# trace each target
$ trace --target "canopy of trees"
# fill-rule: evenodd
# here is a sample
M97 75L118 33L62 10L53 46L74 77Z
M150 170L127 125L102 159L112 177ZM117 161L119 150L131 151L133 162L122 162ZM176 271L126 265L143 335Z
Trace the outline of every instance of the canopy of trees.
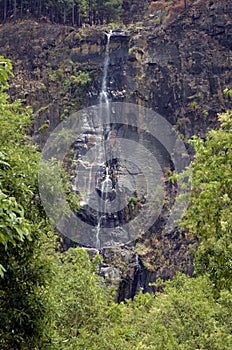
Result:
M6 64L0 73L0 145L0 331L0 346L1 350L128 350L160 350L167 349L188 350L197 349L226 350L232 348L232 314L231 276L232 262L231 233L232 185L231 173L232 159L232 112L225 113L220 116L221 127L209 133L205 142L196 137L192 139L196 152L195 160L191 163L192 175L192 192L189 209L185 213L183 224L202 240L196 259L196 279L179 274L173 280L165 283L163 292L152 295L140 293L133 299L117 305L113 300L114 292L104 284L103 279L99 277L98 271L101 260L98 254L91 262L88 255L82 248L73 249L61 254L55 235L47 221L39 198L37 182L39 155L35 146L30 145L27 134L33 120L31 108L22 108L20 101L9 102L9 96L4 92L11 69L10 62L1 58Z
M35 146L29 145L29 139L27 135L32 123L32 112L30 108L21 108L21 101L9 102L9 97L4 90L7 85L7 80L11 71L11 63L1 57L1 62L5 63L0 70L0 126L0 210L0 304L0 349L33 349L49 339L51 333L46 334L43 323L49 321L50 307L47 296L42 290L46 290L46 284L50 277L50 267L47 262L47 258L42 247L46 240L46 234L49 230L38 196L37 185L37 175L39 155Z
M122 0L49 0L0 0L0 21L4 22L8 19L13 19L14 21L25 16L30 16L38 20L44 19L53 22L65 24L69 24L81 26L83 22L91 25L94 24L102 24L119 19L122 4Z
M193 137L191 142L195 149L195 161L191 163L192 192L190 202L190 206L183 219L183 225L200 238L202 242L197 253L196 266L198 272L205 273L207 270L219 291L222 288L232 288L232 188L232 112L228 111L219 115L219 119L221 126L219 130L213 130L208 133L205 142L197 137Z

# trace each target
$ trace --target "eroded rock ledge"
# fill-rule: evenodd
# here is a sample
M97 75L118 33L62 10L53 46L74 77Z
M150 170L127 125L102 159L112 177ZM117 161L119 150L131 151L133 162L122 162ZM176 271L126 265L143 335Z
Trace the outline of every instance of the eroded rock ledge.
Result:
M116 32L111 41L108 90L109 97L114 101L123 101L135 103L151 108L162 115L182 133L187 140L193 133L203 137L208 130L217 124L216 114L232 106L230 101L223 93L224 89L231 88L232 30L231 20L232 2L227 0L215 1L194 1L194 5L189 7L188 12L182 10L161 19L150 15L138 24L129 25L122 31ZM36 117L32 138L42 146L51 130L65 117L76 110L99 102L106 37L104 32L109 29L102 27L80 29L58 25L26 21L13 25L9 23L0 27L0 43L3 55L13 60L15 77L10 83L10 91L13 97L25 99L25 103L33 106ZM181 232L177 229L167 235L163 234L166 212L162 217L147 233L131 246L125 247L107 248L102 250L104 261L101 271L107 281L118 287L118 301L132 296L140 289L151 291L150 282L154 282L157 277L170 278L178 271L183 271L191 275L193 271L192 262L192 253L196 248L196 239L189 234ZM66 246L72 244L67 241Z

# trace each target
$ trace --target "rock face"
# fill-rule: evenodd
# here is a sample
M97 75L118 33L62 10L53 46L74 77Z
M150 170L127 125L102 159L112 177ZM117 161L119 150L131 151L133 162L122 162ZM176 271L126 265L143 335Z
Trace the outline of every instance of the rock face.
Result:
M150 5L149 10L144 9L142 21L136 25L130 25L124 30L117 30L110 40L110 57L107 86L108 97L113 101L132 102L152 109L164 117L187 139L194 134L204 137L206 132L217 124L216 113L232 107L231 102L223 93L224 89L231 88L232 28L231 22L232 4L229 0L214 1L198 0L193 2L186 12L181 4L171 7L164 12ZM34 141L43 146L49 134L61 120L80 108L99 103L99 95L101 88L106 41L105 28L85 28L79 29L45 23L41 24L26 21L15 25L6 24L0 27L0 43L3 55L12 59L14 65L15 79L9 84L12 95L23 99L34 108L36 117L33 134ZM160 218L150 230L129 246L102 249L104 261L101 271L107 282L113 283L118 289L118 301L133 296L141 289L145 291L153 290L149 283L155 281L157 277L170 278L177 270L192 274L192 252L196 249L197 241L189 234L174 230L168 234L162 232L171 201L175 199L175 188L167 183L166 205ZM133 13L138 2L124 1L124 6L128 6ZM138 11L134 21L140 20ZM88 135L90 142L93 135Z

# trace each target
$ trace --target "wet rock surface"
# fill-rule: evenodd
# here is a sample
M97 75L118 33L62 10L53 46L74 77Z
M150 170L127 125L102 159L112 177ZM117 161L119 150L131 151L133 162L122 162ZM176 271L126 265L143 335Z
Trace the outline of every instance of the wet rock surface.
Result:
M217 125L216 113L231 107L231 101L223 94L223 90L232 86L231 70L232 28L231 23L232 5L231 1L198 1L185 12L181 8L178 13L169 13L157 21L157 13L151 13L138 25L114 31L110 45L110 57L107 90L110 100L135 103L149 108L161 114L187 139L194 134L204 137L206 132ZM28 21L13 25L9 23L0 27L0 43L3 55L13 60L15 77L10 84L10 91L13 97L21 98L34 107L36 118L33 133L33 140L43 146L49 134L62 119L78 109L99 103L106 43L105 28L92 28L78 29L59 25L43 24ZM120 235L126 234L123 230L114 234L119 238L117 247L104 247L101 252L104 260L100 273L104 276L107 282L116 286L118 290L117 297L119 301L133 296L141 289L149 292L155 289L149 285L159 277L166 279L172 277L177 270L193 275L193 254L198 242L189 234L181 232L177 229L165 234L163 230L171 203L175 198L175 187L167 183L165 189L166 202L161 215L148 232L143 233L137 240L127 246L120 246ZM135 167L120 163L118 184L128 196L134 196L131 190L133 179L140 174ZM81 155L93 146L98 135L87 128L86 133L76 140L74 150ZM78 215L96 226L96 214L88 211L84 203ZM134 203L133 207L121 213L120 221L128 220L139 211L139 203ZM123 137L131 137L136 140L136 133L119 125L115 131ZM163 150L156 158L165 159ZM124 0L124 6L130 6L131 2ZM111 180L115 187L116 180L112 174ZM141 20L138 10L135 21ZM91 257L96 253L88 247ZM148 139L149 143L154 146L155 140ZM138 2L134 1L133 6L135 12ZM115 225L120 218L112 218ZM82 163L82 172L88 165ZM167 156L166 168L169 161ZM77 244L69 242L67 245Z

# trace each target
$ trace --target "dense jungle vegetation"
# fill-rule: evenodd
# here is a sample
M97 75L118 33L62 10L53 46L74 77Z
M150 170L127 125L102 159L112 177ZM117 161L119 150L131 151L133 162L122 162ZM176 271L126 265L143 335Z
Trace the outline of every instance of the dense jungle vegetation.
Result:
M194 137L190 141L195 149L195 157L191 164L192 172L191 184L192 190L189 209L184 214L182 225L198 238L201 243L195 257L195 279L179 273L173 280L166 282L156 282L164 285L163 291L154 295L139 293L134 299L118 304L114 302L114 290L106 286L97 273L102 259L97 255L91 262L87 253L81 248L70 249L64 253L60 252L58 239L46 217L39 196L37 178L40 155L36 146L31 145L28 133L33 122L33 114L30 107L23 107L20 101L10 102L10 97L7 92L7 81L12 71L11 61L1 58L0 73L1 86L0 91L0 258L0 346L2 350L46 349L105 350L204 349L232 349L232 296L231 292L232 282L232 215L232 112L228 111L219 115L220 128L209 132L205 140Z

